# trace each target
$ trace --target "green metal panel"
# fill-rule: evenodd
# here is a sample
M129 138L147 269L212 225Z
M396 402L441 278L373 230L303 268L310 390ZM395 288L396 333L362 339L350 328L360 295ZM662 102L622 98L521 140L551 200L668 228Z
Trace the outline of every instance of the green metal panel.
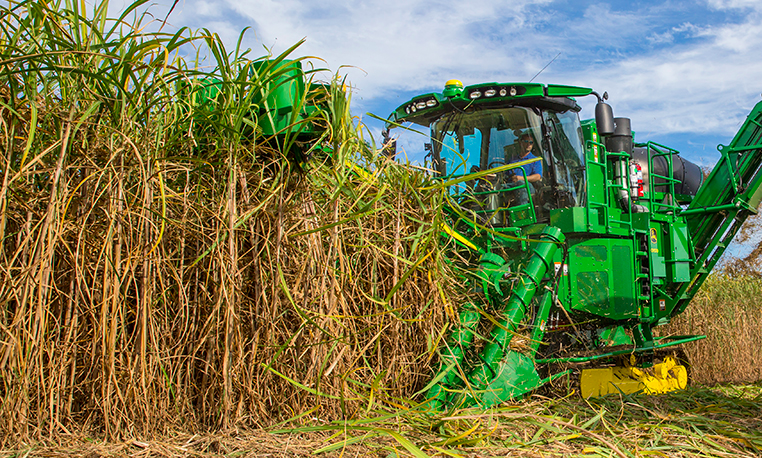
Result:
M587 209L584 207L569 207L571 208L555 209L550 211L550 224L560 229L565 233L580 233L588 231L588 220ZM598 213L595 210L591 216L597 222Z
M634 283L634 265L633 252L629 240L624 244L615 244L612 248L612 267L613 277L611 293L612 307L612 314L618 319L629 317L637 316L637 302L635 298Z
M620 326L602 329L599 334L599 341L606 346L632 345L633 343L632 338L625 332L624 328Z
M686 282L690 280L690 261L689 247L690 243L687 225L683 222L676 222L669 226L670 244L670 253L668 272L668 280L675 283Z
M586 143L586 152L588 185L587 186L588 209L604 214L607 206L606 193L606 186L604 186L604 179L606 175L607 166L603 149L599 144L600 140L598 136L596 126L594 120L587 120L582 123L582 127L583 137ZM589 231L601 232L603 221L595 221L591 215Z
M651 264L651 273L652 277L666 277L666 265L664 253L664 236L661 223L651 221L648 237L649 237L649 249Z
M574 310L585 312L609 319L625 319L637 316L636 286L634 280L634 255L632 247L632 240L599 238L583 240L570 249L569 267L572 293L571 305Z
M578 87L574 86L556 85L551 84L547 86L546 92L548 96L556 96L577 97L590 95L593 91L589 88Z
M578 309L601 316L609 316L610 310L609 298L610 294L609 288L610 280L608 271L604 270L596 270L598 271L580 272L576 273L576 288L579 305Z
M571 305L573 309L599 315L608 315L609 309L608 297L609 293L608 252L603 240L583 240L570 248L569 266L571 289Z
M499 404L503 401L515 398L535 389L541 385L541 381L535 367L534 359L521 353L510 351L497 364L492 381L482 388L483 392L474 400L468 399L466 405L471 402L475 402L483 408L488 408Z

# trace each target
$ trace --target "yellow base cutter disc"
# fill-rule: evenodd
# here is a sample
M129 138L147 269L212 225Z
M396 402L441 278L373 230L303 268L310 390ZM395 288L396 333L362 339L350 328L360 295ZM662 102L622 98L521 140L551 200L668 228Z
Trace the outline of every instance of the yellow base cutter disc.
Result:
M580 387L582 398L601 396L612 393L623 393L627 394L642 391L646 394L659 394L686 388L688 379L687 370L684 366L678 364L673 357L665 357L662 363L657 364L650 368L639 368L632 365L607 367L607 368L586 369L581 372Z

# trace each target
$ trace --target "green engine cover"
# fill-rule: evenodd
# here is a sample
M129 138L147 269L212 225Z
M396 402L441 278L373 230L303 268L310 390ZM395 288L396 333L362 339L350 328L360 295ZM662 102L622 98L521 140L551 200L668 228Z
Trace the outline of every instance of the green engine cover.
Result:
M568 271L566 279L569 283L570 303L575 310L614 320L638 317L638 310L634 275L635 265L632 239L597 238L593 239L570 240Z

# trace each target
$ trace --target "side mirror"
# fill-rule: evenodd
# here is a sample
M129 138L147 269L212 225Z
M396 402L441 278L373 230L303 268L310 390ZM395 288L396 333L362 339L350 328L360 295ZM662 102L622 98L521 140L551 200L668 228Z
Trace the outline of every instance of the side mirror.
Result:
M595 110L595 116L597 129L599 136L607 136L613 134L615 130L615 126L612 107L603 101L599 101L596 105Z
M432 143L424 143L424 149L426 152L424 159L425 159L429 158L433 156L433 147Z

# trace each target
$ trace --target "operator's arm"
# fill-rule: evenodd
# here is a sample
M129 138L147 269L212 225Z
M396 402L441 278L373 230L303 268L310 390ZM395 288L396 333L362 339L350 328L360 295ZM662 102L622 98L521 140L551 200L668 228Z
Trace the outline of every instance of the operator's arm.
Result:
M541 180L542 179L542 175L538 173L534 173L526 177L527 181L531 183L537 182ZM516 174L518 175L514 175L514 181L524 181L524 177L521 175Z
M527 180L531 183L535 183L542 180L542 164L538 161L539 162L534 162L529 170L529 175L527 175ZM513 176L513 181L524 181L524 176L518 173Z

